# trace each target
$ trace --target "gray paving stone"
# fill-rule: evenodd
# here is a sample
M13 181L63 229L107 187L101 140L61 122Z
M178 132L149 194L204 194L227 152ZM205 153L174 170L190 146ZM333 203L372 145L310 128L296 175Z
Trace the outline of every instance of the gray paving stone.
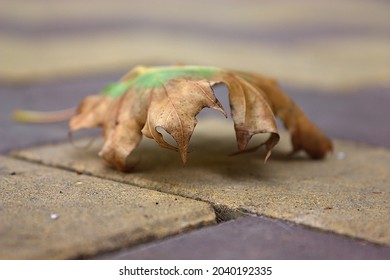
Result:
M162 240L129 249L122 249L117 252L101 255L97 259L203 259L309 259L352 259L356 260L363 259L390 259L390 246L379 246L325 232L313 230L303 226L283 221L251 216L253 217L241 217L236 220L192 231L182 235L178 235Z
M231 122L209 121L200 122L195 132L187 165L182 167L178 154L158 147L156 143L144 140L142 144L132 157L133 161L137 163L131 173L122 173L107 167L97 155L102 142L97 141L88 149L80 150L67 143L24 150L14 153L15 156L109 179L212 203L216 209L228 215L241 212L255 214L292 221L320 229L346 235L380 244L390 244L390 176L388 168L390 164L390 152L385 149L369 147L346 142L335 141L335 154L322 161L311 161L302 156L290 158L285 157L289 150L289 138L282 134L282 139L267 164L263 165L263 154L248 154L232 157L226 156L235 150L235 139Z
M215 213L210 204L137 187L108 180L101 179L5 157L0 157L0 259L56 259L88 257L96 254L161 238L204 225L215 223Z

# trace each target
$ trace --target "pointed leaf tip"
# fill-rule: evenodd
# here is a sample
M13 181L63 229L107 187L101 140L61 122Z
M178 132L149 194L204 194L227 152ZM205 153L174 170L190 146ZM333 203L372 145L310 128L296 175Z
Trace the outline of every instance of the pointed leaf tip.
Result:
M186 146L187 147L183 147L179 150L181 159L184 166L186 164L188 155L188 147Z

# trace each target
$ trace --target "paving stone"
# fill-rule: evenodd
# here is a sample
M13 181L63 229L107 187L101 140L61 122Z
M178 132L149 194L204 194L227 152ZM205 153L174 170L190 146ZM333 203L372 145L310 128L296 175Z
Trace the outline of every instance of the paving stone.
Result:
M126 184L101 179L5 157L0 157L0 259L52 259L79 258L94 255L100 252L108 251L164 237L215 222L215 213L210 204L141 188Z
M122 249L117 252L101 255L96 259L205 259L231 259L339 259L390 259L390 246L379 246L330 233L313 230L303 226L278 220L251 216L253 217L242 217L235 220L192 231L182 235L178 235L162 240L129 249Z
M385 149L368 147L347 142L335 141L335 154L322 161L312 161L302 155L291 158L285 157L290 149L288 137L282 133L282 139L267 164L263 164L263 154L258 153L229 157L228 154L235 150L235 139L232 124L228 122L210 120L200 122L193 136L187 165L183 168L178 154L158 147L154 141L144 141L130 159L137 163L132 173L123 173L107 167L97 155L101 142L97 141L87 149L77 149L68 143L22 150L14 153L15 156L96 176L212 203L221 214L231 216L241 212L255 214L292 221L323 230L346 235L380 244L390 244L390 176L388 168L390 164L390 152Z

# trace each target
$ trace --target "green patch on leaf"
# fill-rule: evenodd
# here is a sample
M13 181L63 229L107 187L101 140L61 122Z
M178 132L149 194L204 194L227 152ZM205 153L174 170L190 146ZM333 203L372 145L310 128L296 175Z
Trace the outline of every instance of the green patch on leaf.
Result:
M218 72L222 71L222 69L214 67L194 66L178 66L174 67L164 67L142 68L139 69L139 74L130 80L117 82L109 85L103 89L102 93L115 98L121 96L125 92L132 87L134 87L137 92L141 89L146 89L155 87L160 88L165 84L166 84L168 80L179 77L181 78L196 79L208 78L209 79Z

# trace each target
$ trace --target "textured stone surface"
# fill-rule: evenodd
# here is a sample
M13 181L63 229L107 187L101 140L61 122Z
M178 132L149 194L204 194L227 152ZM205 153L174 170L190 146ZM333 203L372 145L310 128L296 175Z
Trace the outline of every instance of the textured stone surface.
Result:
M0 259L55 259L87 257L95 254L160 238L207 224L215 223L215 214L212 207L206 203L140 188L134 186L87 176L4 157L0 157Z
M261 217L243 217L236 220L196 230L186 234L176 236L129 249L123 249L117 252L103 255L97 258L102 259L203 259L206 255L208 259L325 259L390 259L390 246L378 246L334 234L312 230L302 226L278 220L274 220Z
M97 155L101 142L97 141L88 149L80 150L66 144L29 149L14 153L15 156L122 182L133 184L143 187L210 202L223 214L233 214L239 212L248 212L292 221L325 230L381 244L390 244L390 177L388 170L390 163L390 153L387 149L373 148L345 142L335 142L335 154L322 161L312 161L302 157L286 158L289 148L288 136L282 135L282 141L277 147L267 164L263 165L263 156L258 153L229 157L228 154L235 150L235 138L231 122L202 121L195 132L187 165L182 167L178 154L160 148L153 142L145 140L130 160L136 163L133 173L122 173L107 167Z

